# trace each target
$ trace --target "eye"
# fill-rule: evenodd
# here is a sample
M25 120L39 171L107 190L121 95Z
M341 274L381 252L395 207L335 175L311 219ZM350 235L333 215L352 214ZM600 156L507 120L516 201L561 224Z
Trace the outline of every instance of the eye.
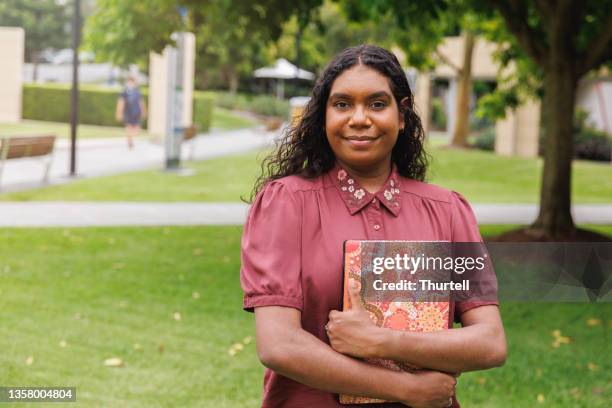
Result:
M380 101L375 101L370 104L370 107L376 110L384 109L387 105L386 102L382 101L378 100Z
M345 109L349 108L350 105L345 101L338 101L333 104L334 107L342 110Z

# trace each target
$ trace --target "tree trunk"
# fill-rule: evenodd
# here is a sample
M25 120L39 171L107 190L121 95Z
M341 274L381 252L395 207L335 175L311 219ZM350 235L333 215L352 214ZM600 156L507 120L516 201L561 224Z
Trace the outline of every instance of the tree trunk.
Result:
M551 240L560 239L572 235L575 229L571 213L571 178L573 147L572 133L577 80L570 66L571 60L556 59L558 63L551 62L545 67L544 76L544 90L545 94L543 104L546 133L539 215L532 227L537 235Z
M229 86L229 90L232 95L236 94L238 90L239 82L239 76L237 72L233 69L229 69L227 72Z
M455 111L455 121L451 143L452 146L465 147L468 145L469 126L470 98L472 87L472 60L475 43L475 38L472 32L465 32L464 36L463 64L458 74L458 86Z

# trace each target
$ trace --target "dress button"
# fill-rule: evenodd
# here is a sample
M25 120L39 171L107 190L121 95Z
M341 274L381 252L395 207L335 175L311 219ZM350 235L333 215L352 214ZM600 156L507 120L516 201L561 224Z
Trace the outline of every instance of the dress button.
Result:
M372 199L371 203L374 204L376 204L376 199Z
M377 224L373 226L374 229L378 231L381 227L379 227L381 226Z

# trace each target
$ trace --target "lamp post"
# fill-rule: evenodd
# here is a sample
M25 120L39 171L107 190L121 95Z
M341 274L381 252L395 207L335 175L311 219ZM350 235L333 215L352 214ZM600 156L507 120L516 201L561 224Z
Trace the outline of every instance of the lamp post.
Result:
M72 24L72 48L73 52L72 71L71 107L70 128L71 140L70 163L70 176L76 176L76 143L77 133L78 111L78 78L79 56L78 52L80 40L80 0L74 0L74 8Z

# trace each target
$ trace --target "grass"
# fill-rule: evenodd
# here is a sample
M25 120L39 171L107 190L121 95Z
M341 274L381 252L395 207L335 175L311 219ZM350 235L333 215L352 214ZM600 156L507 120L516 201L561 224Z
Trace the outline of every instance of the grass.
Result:
M230 110L219 107L215 107L213 111L213 116L211 126L213 129L228 130L252 127L257 125L258 121L255 119L247 117L242 114L235 113Z
M241 293L239 285L239 250L241 229L237 227L174 227L154 228L6 229L0 232L0 308L3 317L0 332L0 381L3 386L76 386L78 402L74 406L146 406L255 407L260 405L263 370L257 359L255 351L253 317L241 310ZM508 360L504 368L461 375L457 392L465 407L538 407L537 398L540 393L544 399L543 407L607 407L611 390L608 374L612 368L609 351L612 304L563 304L502 304L502 311L510 347ZM551 347L553 329L572 338L572 342L555 349ZM103 361L113 357L121 358L125 365L119 368L105 367ZM603 323L592 327L585 324L588 318L599 318ZM487 226L482 233L497 232L506 227ZM239 342L244 348L232 356L228 351ZM598 227L612 234L612 227ZM19 404L34 407L40 404Z
M265 155L260 152L254 152L187 165L197 171L194 176L186 177L161 173L157 170L137 172L123 175L76 181L68 185L55 186L23 192L0 195L0 200L59 200L76 201L81 200L106 201L237 201L241 196L250 192L254 178L259 174L259 162ZM538 203L541 168L541 160L497 156L489 152L453 150L433 145L430 149L432 161L429 174L431 182L462 193L471 203ZM572 194L574 203L612 203L612 165L581 161L574 161L573 183Z
M0 136L43 134L55 134L59 138L70 138L70 127L68 123L51 122L27 120L23 120L21 123L15 124L4 123L0 124ZM254 126L258 123L256 120L244 117L222 108L214 108L211 127L220 130L231 130ZM124 129L120 127L85 125L79 125L78 132L78 137L83 139L100 138L108 138L125 137ZM145 132L142 136L148 136Z
M0 195L0 201L14 200L21 201L59 201L177 201L239 201L242 195L248 195L255 179L260 154L251 153L199 162L190 162L185 165L195 171L194 176L182 176L157 170L134 172L113 176L79 180L68 184Z

